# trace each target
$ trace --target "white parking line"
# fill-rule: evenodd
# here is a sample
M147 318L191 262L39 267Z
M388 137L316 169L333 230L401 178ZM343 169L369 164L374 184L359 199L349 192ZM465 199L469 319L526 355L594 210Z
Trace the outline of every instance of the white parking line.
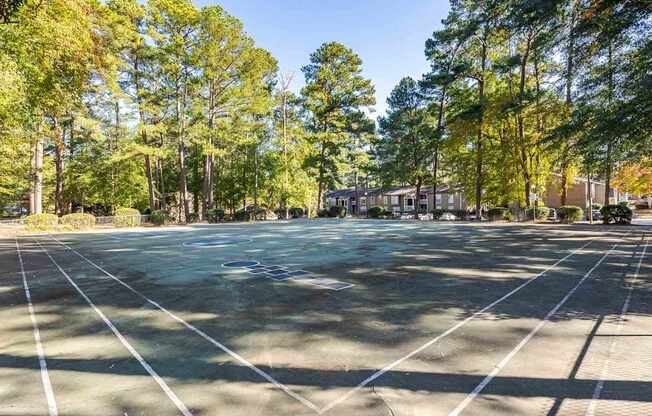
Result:
M526 335L516 347L505 356L501 362L497 365L492 370L458 406L449 413L449 416L458 416L484 389L500 372L523 347L537 334L550 319L568 300L577 290L604 261L619 245L618 242L602 256L598 261L579 281L546 315L542 321Z
M560 259L546 269L534 276L500 298L489 304L465 319L461 321L444 332L411 352L374 373L344 395L321 409L320 413L326 412L345 401L353 395L373 381L400 364L440 341L470 322L483 314L490 309L501 303L515 294L572 256L592 243L595 240L592 240L576 249L564 257Z
M635 283L637 282L643 259L646 254L649 242L648 239L639 258L632 281L629 286L627 295L618 318L615 335L612 339L604 365L599 380L596 384L593 395L586 412L586 416L594 416L599 398L604 387L604 381L608 374L611 362L611 359L615 350L616 342L624 324L625 317L628 312Z
M126 288L133 293L139 296L166 314L170 317L195 333L223 351L258 374L263 378L287 394L315 412L319 412L319 408L312 402L296 393L286 386L275 379L271 376L248 361L238 354L207 334L168 310L155 301L149 298L103 268L74 249L52 236L49 237L54 240L83 259L97 269Z
M23 284L26 296L29 313L33 329L33 336L35 341L43 386L48 406L49 416L58 416L58 409L48 372L47 363L36 319L30 291L25 272L22 256L17 238L15 238L17 252L22 276Z
M185 416L193 416L191 412L169 387L165 381L161 378L151 366L134 348L121 333L105 315L80 288L60 266L50 254L46 248L42 246L39 240L35 240L41 249L49 258L59 271L65 276L68 281L86 301L91 307L101 318L123 345L159 385L168 397L181 412Z

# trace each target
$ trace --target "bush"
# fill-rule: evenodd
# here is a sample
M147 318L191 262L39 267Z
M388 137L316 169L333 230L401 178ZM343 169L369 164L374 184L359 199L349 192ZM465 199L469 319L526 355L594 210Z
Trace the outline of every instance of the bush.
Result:
M562 206L557 210L557 214L559 219L562 223L566 223L570 224L582 220L584 216L584 212L580 207L574 206Z
M602 206L603 205L595 203L591 205L591 209L594 210L601 210Z
M433 219L436 220L440 219L444 213L445 211L442 209L435 209L431 211L432 216L433 214Z
M26 217L25 222L26 228L33 230L46 230L55 227L58 223L58 217L53 214L42 213L40 214L33 214Z
M158 226L163 225L169 222L170 220L170 215L167 211L161 210L156 210L152 212L151 211L150 218L151 223Z
M633 213L629 207L624 205L619 204L617 205L607 205L602 208L600 212L603 218L604 224L630 224L632 219Z
M320 218L325 218L329 217L329 210L327 209L321 209L317 212L317 216Z
M206 215L207 221L210 223L217 223L223 221L225 218L225 212L223 209L217 208L212 208L207 210Z
M303 208L295 207L291 207L293 208L289 208L288 213L291 218L299 218L303 217L304 213L304 212Z
M141 221L141 215L139 211L135 209L131 208L118 208L115 212L113 221L113 225L117 227L134 227L140 225Z
M550 208L543 206L537 206L536 211L536 220L546 220L550 212ZM533 219L534 217L534 208L529 208L526 213L528 219Z
M194 212L190 213L189 213L186 219L186 222L189 223L195 223L199 221L199 214Z
M71 214L65 215L60 219L60 224L64 225L75 230L79 229L83 229L92 228L96 225L96 220L94 216L90 214L84 213L75 213Z
M617 203L619 204L618 205L622 206L630 208L629 207L629 202L627 201L621 201Z
M347 212L347 208L339 206L331 206L328 211L328 216L332 218L337 218L335 217L343 218L346 216Z
M377 206L376 206L369 208L369 209L367 213L369 218L379 218L383 217L387 215L386 211L381 207Z
M503 207L502 207L493 207L495 208L490 208L487 212L488 220L493 221L506 220L507 218L507 214L512 212L510 212L509 208Z

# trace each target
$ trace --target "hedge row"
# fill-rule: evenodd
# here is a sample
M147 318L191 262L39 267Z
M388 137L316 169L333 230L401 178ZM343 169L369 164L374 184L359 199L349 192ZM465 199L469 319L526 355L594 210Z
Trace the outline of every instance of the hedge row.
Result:
M604 224L630 224L632 220L633 215L633 211L627 206L623 204L616 205L607 205L603 207L600 211L603 219Z
M327 209L322 209L318 211L317 216L320 218L337 218L335 217L343 218L347 215L347 208L339 206L332 206Z
M584 214L583 210L579 207L575 206L562 206L557 210L557 214L559 219L562 223L568 223L568 224L583 220Z
M134 227L140 225L141 221L141 216L140 212L136 209L130 208L118 208L115 212L113 221L113 225L117 227Z

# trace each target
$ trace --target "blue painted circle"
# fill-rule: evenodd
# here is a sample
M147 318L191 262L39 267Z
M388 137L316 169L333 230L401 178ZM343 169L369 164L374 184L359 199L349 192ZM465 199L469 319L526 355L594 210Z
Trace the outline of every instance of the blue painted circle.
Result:
M231 268L243 268L251 266L255 266L259 264L259 262L255 261L233 261L231 262L225 263L221 266Z

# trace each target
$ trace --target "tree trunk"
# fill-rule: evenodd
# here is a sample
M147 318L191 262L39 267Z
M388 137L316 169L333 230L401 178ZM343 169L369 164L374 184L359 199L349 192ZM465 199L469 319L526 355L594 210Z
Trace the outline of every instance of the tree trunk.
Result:
M420 207L420 200L422 181L421 177L418 177L417 180L415 188L415 198L414 205L415 209L414 214L414 219L417 220L419 219Z
M356 210L356 217L360 217L361 209L361 204L359 192L358 179L358 172L356 169L354 172L354 184L355 190Z
M64 156L65 146L62 134L62 131L57 117L53 117L53 124L55 159L55 168L56 172L55 187L55 212L59 217L65 214L65 202L63 196L64 188L63 190L64 160Z
M179 184L179 190L181 202L182 214L180 221L184 222L188 220L189 212L189 202L187 196L188 189L187 184L187 170L185 158L185 142L184 138L185 132L184 122L185 123L184 109L185 98L181 98L181 87L177 83L176 94L176 114L178 125L178 155L180 171Z
M317 211L319 211L322 207L323 182L324 168L325 146L322 144L320 155L319 175L318 178L318 192Z
M529 197L531 186L531 173L528 164L528 157L526 148L523 113L523 106L525 95L526 72L530 49L531 38L529 33L528 34L525 51L522 58L520 66L519 99L520 108L517 117L519 139L519 143L521 151L521 155L524 181L525 202L527 207L530 207L530 201Z
M284 167L284 187L282 201L285 219L289 218L288 196L289 190L289 173L288 154L287 131L287 95L285 89L282 98L282 111L283 145Z
M254 163L253 186L253 192L254 214L254 219L255 221L258 209L258 152L257 145L254 145L253 152L254 150L253 160L254 158Z
M148 188L148 195L150 210L152 211L156 210L156 206L154 190L153 176L152 172L151 159L147 153L144 157L145 166Z
M592 200L592 185L591 178L590 174L588 175L587 176L587 194L588 198L586 211L588 212L588 219L590 224L594 223L593 222L593 215L592 210L593 212L592 205L593 205Z
M613 164L612 160L613 144L613 140L608 140L605 163L605 205L609 204L610 189ZM613 55L613 48L611 39L608 44L608 56L609 78L608 86L609 90L608 101L610 112L613 106L614 90L615 89L614 82Z
M479 99L480 109L477 144L476 147L476 173L475 196L475 202L476 218L478 221L482 221L481 212L481 208L483 175L482 171L483 157L482 153L483 139L483 130L485 103L484 81L485 75L487 56L487 37L486 28L482 44L481 57L481 73L479 77Z
M438 146L437 147L436 145L435 150L433 157L433 210L437 208L436 205L436 200L438 183L438 177L437 173L438 171L438 161L439 157Z
M160 197L160 201L161 209L165 211L167 208L166 195L164 178L162 162L157 158L156 166L157 166Z
M43 173L43 148L44 138L42 137L41 122L39 121L36 128L36 136L33 142L32 151L32 180L30 198L30 214L37 214L42 213Z
M577 15L577 8L580 2L575 0L571 14L566 61L566 82L565 89L566 93L565 102L566 109L568 116L570 116L572 104L572 88L574 77L574 64L575 42L575 26ZM569 179L568 172L570 161L570 152L568 143L563 143L561 155L561 191L561 206L566 205Z

